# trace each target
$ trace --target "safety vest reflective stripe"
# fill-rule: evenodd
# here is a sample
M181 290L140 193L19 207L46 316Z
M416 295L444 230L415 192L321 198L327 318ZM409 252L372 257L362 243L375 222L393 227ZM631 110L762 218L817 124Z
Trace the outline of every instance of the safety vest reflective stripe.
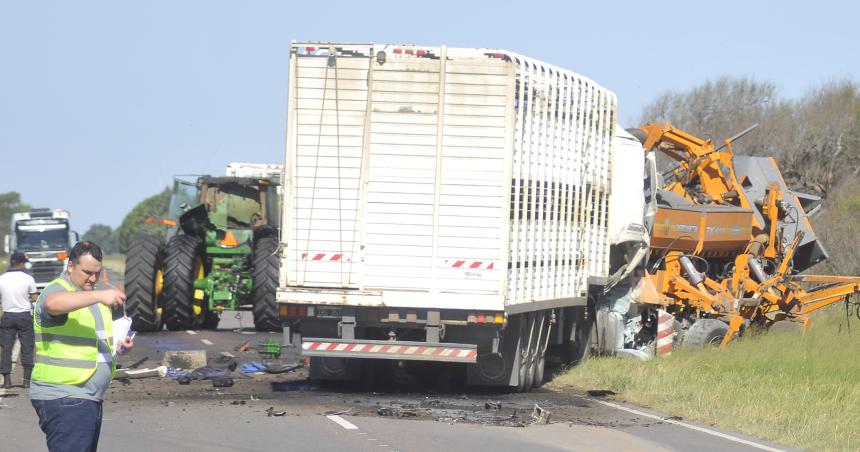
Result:
M80 337L48 333L37 333L35 336L35 342L58 342L69 345L91 346L96 343L96 340L92 338Z
M49 357L41 355L37 355L34 359L35 362L59 367L72 368L89 369L93 367L93 362L89 360L62 358Z

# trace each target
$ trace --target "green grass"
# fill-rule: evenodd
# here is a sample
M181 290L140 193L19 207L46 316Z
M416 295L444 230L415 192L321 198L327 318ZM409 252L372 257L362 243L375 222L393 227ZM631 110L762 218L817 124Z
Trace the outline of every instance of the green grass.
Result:
M617 393L616 397L673 415L745 433L806 450L860 450L860 320L853 316L849 335L844 309L835 308L814 316L811 330L804 337L797 333L769 333L733 342L726 350L714 349L675 352L670 357L643 362L610 358L594 358L558 376L554 383L583 390L608 389Z

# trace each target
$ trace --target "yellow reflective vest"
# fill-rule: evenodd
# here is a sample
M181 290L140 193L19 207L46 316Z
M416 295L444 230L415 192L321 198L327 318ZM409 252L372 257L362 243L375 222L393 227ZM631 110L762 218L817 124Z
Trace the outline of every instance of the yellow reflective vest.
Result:
M67 320L62 325L47 327L40 325L38 317L34 315L35 349L35 363L32 375L33 380L47 383L77 385L86 382L96 371L98 364L98 340L97 331L100 327L104 329L111 354L113 354L112 312L108 307L99 302L88 307L69 312ZM77 288L64 279L58 277L50 284L58 284L68 291L77 291ZM111 359L112 371L115 371L115 365Z

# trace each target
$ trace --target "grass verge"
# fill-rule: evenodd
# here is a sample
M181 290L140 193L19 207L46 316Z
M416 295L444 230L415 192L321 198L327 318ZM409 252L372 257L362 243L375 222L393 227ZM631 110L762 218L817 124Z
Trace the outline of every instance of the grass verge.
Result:
M841 305L812 316L813 321L810 333L771 332L733 342L726 350L679 351L666 358L642 362L612 358L594 358L558 376L554 383L582 390L607 389L617 393L616 397L670 414L740 432L802 449L846 451L860 450L860 320L852 316L849 330L844 309Z

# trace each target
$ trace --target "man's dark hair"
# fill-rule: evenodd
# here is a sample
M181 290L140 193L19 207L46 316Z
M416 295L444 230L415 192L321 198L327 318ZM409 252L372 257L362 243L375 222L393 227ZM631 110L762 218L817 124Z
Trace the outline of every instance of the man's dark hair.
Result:
M69 254L69 260L75 264L78 264L81 257L88 254L100 262L102 262L103 256L101 248L96 244L90 241L82 241L75 244Z
M15 266L17 265L26 263L28 260L27 256L24 253L20 252L15 252L11 254L10 259L10 266L14 267Z

